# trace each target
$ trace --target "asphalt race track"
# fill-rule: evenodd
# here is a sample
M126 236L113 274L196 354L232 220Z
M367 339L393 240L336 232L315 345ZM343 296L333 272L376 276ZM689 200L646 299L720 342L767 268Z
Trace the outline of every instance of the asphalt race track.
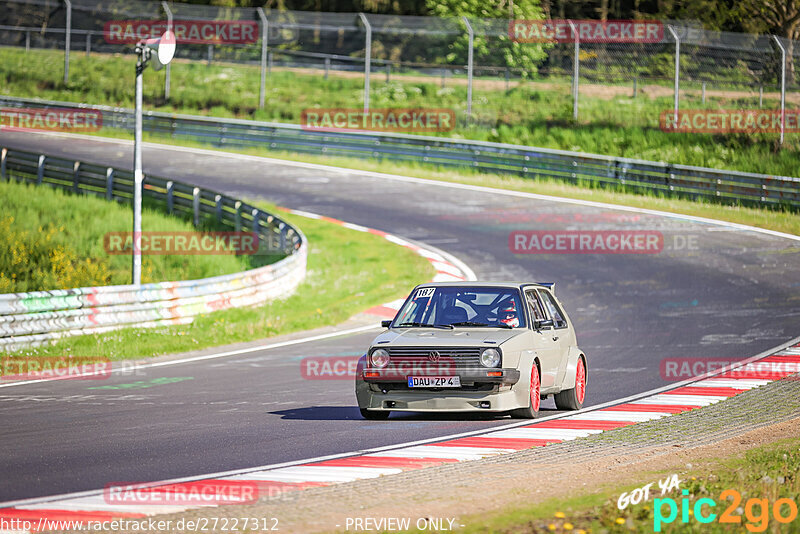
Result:
M589 358L588 406L666 385L659 372L665 358L712 358L728 361L751 356L797 336L800 315L800 249L797 242L774 236L674 218L375 177L356 172L318 169L260 159L144 146L145 171L244 197L267 199L285 207L310 211L390 232L439 247L466 262L481 279L552 281L576 326L579 342ZM160 480L296 460L492 427L509 421L483 417L395 415L387 422L368 422L359 417L350 380L304 380L299 373L299 361L306 356L360 355L375 333L370 332L219 359L144 369L136 376L115 376L103 381L70 380L0 388L0 443L5 455L0 501L100 488L111 482ZM664 248L657 254L514 254L509 247L509 233L518 230L622 230L662 231ZM132 166L132 144L24 133L1 133L1 145L108 165ZM152 384L142 388L113 388L133 381Z

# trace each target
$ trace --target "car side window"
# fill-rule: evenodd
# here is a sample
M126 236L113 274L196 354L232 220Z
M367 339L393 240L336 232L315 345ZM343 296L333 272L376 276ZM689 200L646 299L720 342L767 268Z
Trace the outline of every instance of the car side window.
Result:
M545 309L547 310L549 315L553 320L555 324L555 328L567 328L568 324L554 298L548 291L539 290L539 293L544 304Z
M530 310L532 321L540 321L545 319L545 317L541 303L539 299L534 291L526 291L526 298Z

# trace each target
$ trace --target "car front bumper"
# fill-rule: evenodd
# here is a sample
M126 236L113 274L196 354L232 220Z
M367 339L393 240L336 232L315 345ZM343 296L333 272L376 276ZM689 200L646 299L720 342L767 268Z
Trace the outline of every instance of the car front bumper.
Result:
M462 384L462 388L407 388L407 378L388 371L377 376L365 376L366 373L377 371L370 369L359 373L356 382L356 394L359 408L380 411L442 412L503 412L528 406L528 389L519 385L520 373L518 369L491 369L460 371L455 372ZM487 376L487 371L502 372L501 376Z

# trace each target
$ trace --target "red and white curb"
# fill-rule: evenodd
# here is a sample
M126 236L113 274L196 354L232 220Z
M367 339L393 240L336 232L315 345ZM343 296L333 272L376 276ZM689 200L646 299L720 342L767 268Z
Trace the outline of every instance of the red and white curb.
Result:
M535 422L516 422L498 429L471 432L453 436L273 466L196 477L192 480L152 482L128 503L111 503L102 490L6 503L0 511L0 523L18 519L29 521L30 528L21 532L38 532L47 521L105 521L114 518L136 518L236 503L229 490L240 485L257 489L258 495L265 498L311 487L324 486L390 475L431 466L468 461L571 440L703 407L800 372L800 337L788 344L706 375L635 396L568 414L561 414ZM144 498L147 503L141 503L142 491L147 495L169 494L169 503L197 502L200 494L204 504L149 504L159 499Z
M299 216L326 221L353 230L378 235L395 244L408 248L429 261L436 272L431 282L464 281L470 281L478 279L473 271L463 262L451 255L443 251L427 245L415 243L411 241L380 230L373 229L325 216L300 210L287 209L278 207L278 210ZM388 319L393 319L406 299L399 299L367 309L365 313Z

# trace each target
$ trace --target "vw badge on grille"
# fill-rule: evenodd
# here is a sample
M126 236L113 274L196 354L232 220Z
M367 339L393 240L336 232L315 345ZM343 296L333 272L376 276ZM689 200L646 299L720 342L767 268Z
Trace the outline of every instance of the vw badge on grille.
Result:
M428 355L428 357L429 361L434 362L438 362L440 358L440 353L437 351L431 351Z

